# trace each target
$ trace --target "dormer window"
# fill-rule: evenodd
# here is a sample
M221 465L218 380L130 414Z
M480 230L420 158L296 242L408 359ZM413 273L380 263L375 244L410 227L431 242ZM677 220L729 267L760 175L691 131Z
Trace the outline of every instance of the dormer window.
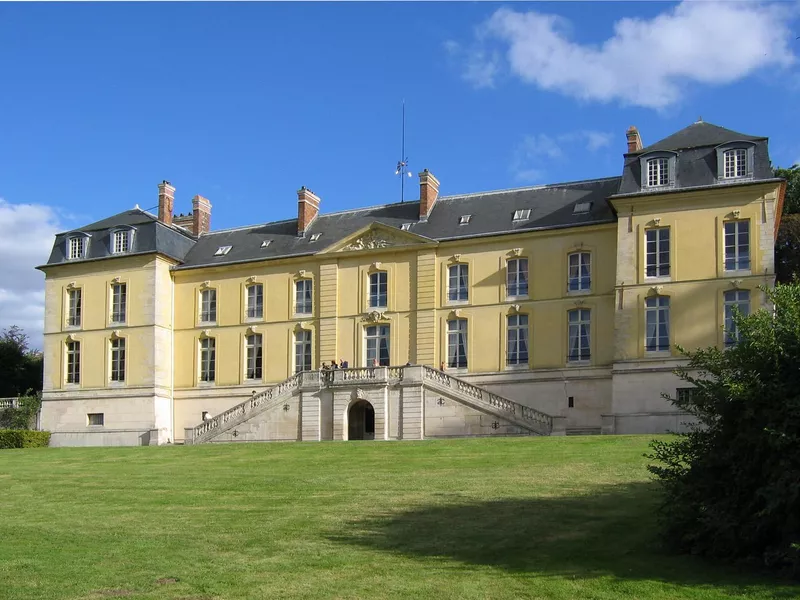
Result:
M717 147L717 181L729 181L743 179L752 177L753 173L754 154L755 146L752 142L742 141L734 141Z
M465 225L469 223L472 215L462 215L460 218L459 225Z
M644 155L640 156L641 184L641 189L655 189L671 187L675 186L677 166L677 154L670 151L660 151L656 152L650 152Z
M647 177L648 187L665 186L669 184L669 158L655 158L647 161Z
M120 254L130 252L132 232L131 230L119 230L113 232L112 243L112 252L115 254Z
M87 247L87 237L80 235L82 236L73 236L68 239L68 258L71 260L85 258Z
M223 256L228 254L232 247L233 246L227 245L229 246L220 246L214 254L214 256Z
M724 175L725 179L744 177L746 176L747 168L747 154L746 150L737 148L737 149L728 150L724 152Z
M529 219L531 210L529 209L519 209L515 211L513 217L513 221L521 221Z
M312 234L310 238L310 242L316 242L321 237L322 233L314 233L316 234Z

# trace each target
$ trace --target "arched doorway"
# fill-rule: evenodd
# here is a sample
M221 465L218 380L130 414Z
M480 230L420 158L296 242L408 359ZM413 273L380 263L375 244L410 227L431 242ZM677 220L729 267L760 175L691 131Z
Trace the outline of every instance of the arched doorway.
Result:
M375 414L373 406L367 401L362 399L357 401L352 404L348 412L348 440L375 440Z

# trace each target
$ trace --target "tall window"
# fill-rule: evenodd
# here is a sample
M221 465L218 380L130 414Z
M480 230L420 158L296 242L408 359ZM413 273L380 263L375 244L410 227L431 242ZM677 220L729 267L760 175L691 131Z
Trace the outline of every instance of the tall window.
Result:
M728 347L735 345L740 339L740 335L733 318L734 314L737 310L741 315L746 316L750 314L750 292L747 290L732 290L724 293L724 318L725 346Z
M646 277L666 277L670 275L670 231L669 227L661 227L663 228L650 229L646 231Z
M78 327L81 325L82 301L82 290L79 288L75 288L68 291L68 299L67 326Z
M69 238L68 245L69 243L69 259L77 259L85 257L86 242L86 238L81 236L77 236L75 237Z
M384 308L388 306L388 273L384 271L371 273L369 277L369 306L372 308Z
M448 292L448 299L452 302L468 301L468 264L456 264L449 267Z
M669 185L669 158L655 158L647 161L648 187L664 186Z
M125 283L112 284L112 304L111 319L112 323L126 323L127 286Z
M215 289L206 289L201 292L201 303L200 320L201 322L210 323L216 322L217 318L217 294Z
M81 349L79 341L68 341L66 344L66 383L71 384L80 384L80 367L81 357L80 355Z
M263 358L262 349L262 334L254 334L246 336L246 379L262 379L262 362Z
M130 243L131 231L127 230L113 232L113 254L126 253L130 250Z
M725 270L746 270L750 269L749 240L749 221L732 221L724 223L725 261Z
M216 351L215 338L203 338L200 342L201 355L200 358L200 380L206 382L211 382L215 381L216 360Z
M447 366L450 368L467 368L468 364L467 353L467 319L455 319L448 321L448 357Z
M646 333L645 348L647 352L664 351L670 350L669 327L669 321L670 299L666 296L655 296L647 298L645 302L646 322Z
M366 362L368 367L374 366L377 362L377 366L389 366L390 362L389 352L390 348L390 327L387 325L368 326L365 331L366 337Z
M111 381L121 382L125 381L126 351L126 342L125 338L117 338L111 340L111 370L110 377Z
M312 314L313 306L313 280L309 279L303 279L296 282L295 314Z
M591 314L590 309L573 309L568 312L568 361L573 362L585 361L589 360L591 356L590 347L590 320Z
M527 296L529 291L528 288L528 258L510 259L507 264L507 297L514 297Z
M747 149L732 149L724 152L724 179L745 177L747 170Z
M250 285L246 289L246 314L247 318L263 318L263 285L259 283Z
M568 255L568 291L572 292L579 291L588 291L591 287L591 254L588 252L575 252Z
M312 332L309 330L301 330L296 332L295 337L295 374L304 371L310 371L312 367Z
M528 315L522 314L517 315L511 315L507 317L508 326L507 339L508 337L507 350L507 366L528 365Z

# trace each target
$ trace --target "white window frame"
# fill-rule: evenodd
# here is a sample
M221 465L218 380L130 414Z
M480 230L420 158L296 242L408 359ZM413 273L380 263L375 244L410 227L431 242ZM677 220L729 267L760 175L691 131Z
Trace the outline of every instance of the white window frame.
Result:
M123 383L126 379L126 338L122 337L117 337L110 340L110 382Z
M200 323L212 324L217 322L217 292L216 288L207 288L200 291L200 308L199 317Z
M529 274L529 261L527 257L520 257L507 260L507 268L506 295L508 299L525 298L529 297L529 289L530 285Z
M215 251L214 256L222 256L227 255L230 251L232 247L232 246L228 245L226 246L221 246Z
M263 380L263 336L259 333L254 333L249 335L245 336L245 379L251 381Z
M722 177L725 179L739 179L747 177L748 169L748 150L745 148L731 148L723 152L723 167L724 171Z
M295 330L294 341L294 373L298 373L302 371L312 370L313 360L313 331L306 329Z
M507 324L506 365L507 368L527 368L529 364L530 351L529 336L529 315L521 312L513 315L507 315L506 324Z
M86 236L79 235L69 237L67 242L68 248L68 259L73 260L85 258L87 252L88 242Z
M110 322L113 324L125 324L127 317L127 283L123 282L111 284L111 309Z
M246 301L245 311L246 319L250 320L257 319L263 319L264 313L264 287L262 283L253 283L246 286L245 303Z
M647 187L665 187L670 185L670 159L667 157L657 157L646 160L647 170Z
M732 272L751 271L751 266L750 250L751 246L751 229L749 220L737 220L735 221L726 221L723 226L724 262L724 270L727 272ZM741 237L744 232L747 239L746 244L741 244ZM728 244L732 236L733 244Z
M658 295L656 296L651 296L645 299L645 352L649 354L656 353L671 353L670 314L670 296ZM651 325L655 328L651 336Z
M369 287L368 294L368 304L369 308L388 308L388 271L376 271L369 274L368 283ZM380 302L382 298L384 301Z
M65 344L65 382L69 385L79 385L81 377L81 342L76 340L68 340Z
M590 362L591 358L591 309L587 308L576 308L568 311L567 316L567 360L568 364L586 364Z
M723 295L724 319L724 346L727 348L734 346L740 341L740 335L733 320L734 309L739 310L743 316L749 315L751 306L751 297L750 290L737 289L733 290L725 291Z
M450 369L467 371L469 360L468 339L468 320L463 318L452 319L447 321L447 358L446 367Z
M66 326L69 328L80 328L82 325L82 288L78 287L75 287L67 290L67 305Z
M385 323L377 323L379 324L369 325L364 328L364 354L366 367L381 366L389 366L391 359L391 328L389 324ZM372 362L377 358L377 365ZM385 357L383 355L385 349Z
M568 274L567 289L568 293L578 293L591 291L591 252L583 251L578 251L574 252L570 252L567 256Z
M210 384L216 382L216 339L213 337L204 337L200 339L199 348L199 379L201 383Z
M670 226L651 228L645 230L645 277L648 279L661 279L671 277L671 235ZM667 250L662 250L661 245L666 241ZM651 251L650 246L651 241L655 249ZM666 262L663 261L666 254Z
M130 252L132 244L132 230L123 229L114 231L112 235L112 246L111 250L113 254L122 254Z
M448 274L447 297L449 304L464 304L469 302L469 265L466 263L457 263L448 266ZM455 280L456 287L452 287Z
M299 315L313 315L313 279L308 278L300 279L295 282L294 314Z

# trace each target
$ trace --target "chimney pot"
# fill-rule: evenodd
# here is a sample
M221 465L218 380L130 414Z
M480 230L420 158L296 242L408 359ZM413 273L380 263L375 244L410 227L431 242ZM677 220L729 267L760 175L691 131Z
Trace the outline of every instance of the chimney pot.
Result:
M420 209L419 216L420 220L426 220L432 209L438 197L439 187L440 184L438 180L428 169L424 169L419 175L420 181Z
M174 203L175 189L168 181L164 180L158 186L159 193L158 196L158 219L162 222L169 225L172 224Z
M628 153L636 152L642 150L643 146L640 135L638 129L634 126L630 126L626 133L628 148Z
M303 186L298 191L298 208L297 231L297 236L303 236L312 222L317 217L319 210L320 198L309 189Z

